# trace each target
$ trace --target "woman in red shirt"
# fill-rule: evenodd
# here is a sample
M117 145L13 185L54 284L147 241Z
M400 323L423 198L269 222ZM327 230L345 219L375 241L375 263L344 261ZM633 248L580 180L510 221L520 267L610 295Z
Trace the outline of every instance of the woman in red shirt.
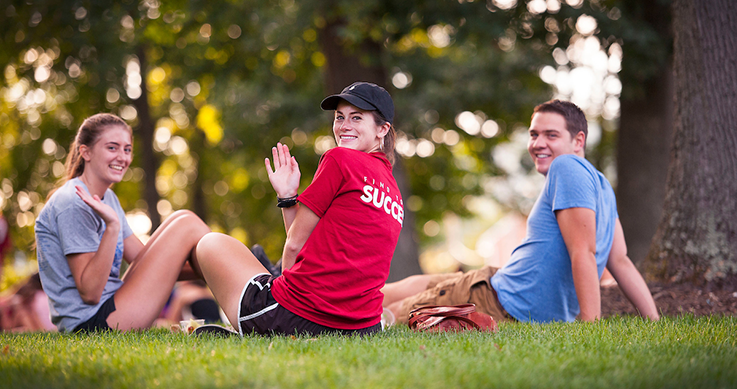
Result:
M278 204L282 211L287 237L282 258L282 275L274 278L242 243L227 235L212 233L202 238L196 249L198 267L228 318L241 335L254 332L262 334L291 334L298 333L314 335L327 332L370 334L380 330L383 296L381 290L388 275L391 261L401 228L404 214L401 196L391 171L394 154L395 131L393 127L394 111L393 101L387 91L374 84L358 82L347 87L339 94L327 97L320 105L325 110L334 110L333 132L338 146L323 155L312 183L298 196L300 177L298 164L285 145L279 144L272 149L274 169L267 157L265 161L270 181L277 194Z

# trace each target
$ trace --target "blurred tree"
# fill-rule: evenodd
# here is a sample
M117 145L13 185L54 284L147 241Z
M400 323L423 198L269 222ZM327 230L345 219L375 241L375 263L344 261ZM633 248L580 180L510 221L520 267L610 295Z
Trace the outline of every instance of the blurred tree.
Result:
M542 29L542 17L528 14L523 7L507 13L487 4L420 2L411 5L373 1L358 3L347 1L324 2L317 12L327 24L319 29L321 48L326 58L326 82L330 94L357 80L371 81L383 85L393 85L397 90L391 91L397 107L397 121L400 155L413 158L397 161L395 174L403 191L407 219L395 255L389 280L397 280L420 271L417 260L417 231L429 220L440 219L445 211L467 216L467 203L471 195L480 193L485 178L500 173L491 164L491 150L496 143L505 140L534 104L547 98L549 91L537 76L538 66L549 59L549 49L540 36L533 40L534 28ZM459 134L457 116L466 110L479 128L488 120L498 127L511 118L514 125L495 133L473 130ZM518 34L528 41L515 44ZM414 211L418 212L418 222L413 223ZM425 242L432 238L422 234ZM403 145L413 149L409 154Z
M15 224L19 249L29 247L33 239L33 220L43 204L43 198L64 173L63 162L81 119L102 110L116 111L131 121L136 115L124 93L125 87L122 76L132 51L125 48L126 43L110 30L111 21L120 19L127 11L124 5L103 4L89 5L90 10L73 2L43 2L4 4L0 19L0 34L3 38L0 62L4 64L3 97L0 113L0 124L3 128L3 146L0 150L0 175L3 179L3 197L10 200L11 223ZM123 184L119 191L133 196L120 196L126 199L139 197L136 186ZM123 204L130 210L132 202L128 201ZM98 17L90 18L90 12L96 12Z
M735 90L737 90L737 53L733 50L737 37L737 4L727 0L696 1L692 0L675 0L673 5L675 91L675 123L671 163L669 167L663 215L647 260L648 269L652 275L664 280L701 282L721 279L737 273L737 205L735 182L737 175L737 139L734 128L737 117Z
M620 2L622 17L615 23L607 24L601 27L622 40L623 58L620 76L622 83L621 112L616 149L618 211L628 244L629 255L636 264L641 264L645 259L662 213L673 126L673 95L672 36L670 0L651 0L643 1L628 0Z
M135 162L124 182L115 187L126 211L147 211L153 222L179 208L192 208L216 230L226 232L248 244L261 243L272 257L279 257L285 234L262 163L277 140L289 145L300 162L306 187L322 153L334 144L330 129L331 114L319 112L319 99L358 79L373 80L388 87L397 105L398 153L407 174L406 208L417 217L406 221L410 250L400 256L415 264L409 272L418 271L412 245L438 242L444 235L427 233L422 227L449 212L466 217L471 200L496 185L493 177L507 174L494 161L495 146L505 143L528 124L532 106L551 97L551 89L539 77L541 65L553 63L550 53L555 47L565 49L576 33L576 21L584 12L595 16L602 26L612 20L610 6L600 1L536 1L518 5L516 1L404 2L337 0L317 3L282 0L277 2L235 1L219 3L143 0L91 3L68 0L17 2L0 9L0 63L6 64L2 84L0 167L3 194L11 221L25 238L16 241L20 245L32 242L32 224L45 195L61 175L61 164L80 120L98 111L116 112L131 122L136 132ZM592 153L595 162L604 164L606 147ZM507 200L505 206L525 210L526 205ZM615 39L601 38L604 48Z
M421 144L422 153L405 153L416 195L413 207L421 212L417 224L440 218L444 210L465 214L464 195L477 193L485 175L500 173L490 166L489 149L507 136L505 122L525 121L526 109L549 92L536 76L538 59L546 55L543 45L513 53L515 37L522 25L514 21L516 15L492 12L481 4L443 5L421 4L427 18L408 7L375 2L359 5L339 1L327 9L293 2L268 3L246 2L224 6L195 3L149 1L95 4L39 1L7 5L2 16L3 60L5 67L3 121L5 129L3 153L12 163L3 164L4 198L11 199L12 217L24 231L26 243L32 241L32 221L55 178L59 178L67 146L82 118L103 110L117 113L131 122L136 130L136 160L125 181L116 187L126 210L147 210L156 228L156 216L183 207L192 207L215 228L235 235L245 242L261 242L273 256L284 242L278 215L272 207L262 159L277 140L292 145L308 180L318 160L312 149L322 152L330 144L329 115L320 114L316 104L329 90L323 86L340 71L324 70L333 52L355 53L357 43L374 46L355 63L367 63L380 74L386 86L390 75L406 78L401 90L391 90L398 105L401 137L411 149ZM497 119L502 128L496 139L456 132L455 116L464 109ZM332 51L323 38L327 32L334 33ZM472 59L469 69L456 71L465 59ZM347 79L366 79L360 74L345 72ZM495 41L500 37L506 39L503 51ZM429 39L428 31L434 31L436 43Z

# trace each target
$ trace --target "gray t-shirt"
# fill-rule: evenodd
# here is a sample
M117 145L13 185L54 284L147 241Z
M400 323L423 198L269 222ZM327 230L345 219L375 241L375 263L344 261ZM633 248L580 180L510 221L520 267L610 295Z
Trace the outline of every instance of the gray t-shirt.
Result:
M97 252L106 224L98 214L80 199L75 190L75 186L80 186L87 190L86 185L77 177L66 183L53 194L37 218L35 227L39 272L44 291L48 294L52 322L62 331L72 331L75 327L91 318L105 301L113 295L122 285L120 270L124 246L123 241L132 234L118 199L111 189L107 190L102 201L116 211L122 228L119 232L114 260L101 299L97 304L91 305L82 301L68 263L66 256L71 254Z

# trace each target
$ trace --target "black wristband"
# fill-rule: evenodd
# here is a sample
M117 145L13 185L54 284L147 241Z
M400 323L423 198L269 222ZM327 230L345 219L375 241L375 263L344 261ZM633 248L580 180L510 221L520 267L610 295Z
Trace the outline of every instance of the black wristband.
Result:
M295 196L284 198L277 197L277 207L282 208L288 208L296 205L297 201L298 195L295 195Z

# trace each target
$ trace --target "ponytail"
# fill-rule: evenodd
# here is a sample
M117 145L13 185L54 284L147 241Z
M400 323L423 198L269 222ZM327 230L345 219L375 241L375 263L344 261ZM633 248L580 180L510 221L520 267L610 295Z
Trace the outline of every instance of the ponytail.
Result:
M375 122L376 126L381 126L388 122L390 127L389 130L382 140L381 149L384 153L387 159L393 167L395 160L395 151L396 131L392 123L390 123L377 111L370 111L373 115Z

